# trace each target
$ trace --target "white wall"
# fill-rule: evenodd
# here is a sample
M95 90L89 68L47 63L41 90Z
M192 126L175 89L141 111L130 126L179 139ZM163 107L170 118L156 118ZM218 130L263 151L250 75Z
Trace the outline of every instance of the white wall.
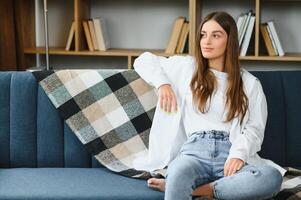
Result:
M174 19L180 16L188 17L188 0L175 0L171 1L167 0L155 0L151 1L147 0L91 0L91 17L102 17L106 19L111 44L113 48L136 48L165 49L170 35ZM262 4L262 22L273 19L275 24L283 46L286 52L301 52L301 38L299 34L301 31L300 25L301 17L301 2L269 2ZM63 1L57 0L52 0L48 2L49 28L49 40L50 46L65 46L69 29L73 16L73 0L67 0ZM56 68L127 68L127 57L121 57L66 56L65 56L50 56L50 65ZM225 2L221 0L205 0L203 3L203 10L202 17L213 11L220 10L227 11L236 19L238 15L251 9L255 10L255 1L246 1L234 0ZM242 61L242 65L249 70L292 70L296 69L301 70L301 62ZM44 39L43 12L42 1L37 0L37 42L38 46L44 46ZM44 56L40 56L41 65L44 65Z

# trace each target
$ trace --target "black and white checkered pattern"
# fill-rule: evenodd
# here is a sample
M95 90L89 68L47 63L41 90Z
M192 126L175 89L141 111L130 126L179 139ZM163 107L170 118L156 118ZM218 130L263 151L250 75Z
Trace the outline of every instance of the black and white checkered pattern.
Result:
M101 164L113 171L127 176L139 178L145 178L151 176L148 172L133 170L133 160L138 156L148 150L148 146L149 134L158 98L155 88L146 83L134 70L60 70L58 71L39 71L33 73L40 85L44 90L60 114L78 138L96 158Z

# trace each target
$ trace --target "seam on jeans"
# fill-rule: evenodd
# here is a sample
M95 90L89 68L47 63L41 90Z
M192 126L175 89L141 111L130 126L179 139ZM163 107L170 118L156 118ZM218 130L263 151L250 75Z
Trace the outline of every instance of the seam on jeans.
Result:
M217 182L215 182L212 184L213 194L214 198L220 199L218 193L216 189Z
M208 180L209 182L210 178L208 177L199 177L195 179L194 184L192 187L193 190L200 186L202 185L198 185L196 184L198 180ZM206 183L205 182L205 184L206 184Z

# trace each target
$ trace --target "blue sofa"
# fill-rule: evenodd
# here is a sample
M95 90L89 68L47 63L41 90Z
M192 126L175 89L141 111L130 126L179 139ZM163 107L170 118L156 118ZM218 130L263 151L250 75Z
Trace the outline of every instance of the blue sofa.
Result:
M110 199L119 200L133 199L148 200L163 199L163 193L148 189L145 180L141 180L129 178L115 174L100 165L86 150L76 137L62 120L46 95L30 72L0 72L0 200L7 200L40 200L44 199L59 200L68 199L79 200ZM301 71L288 71L260 72L256 71L252 73L260 79L267 98L269 114L261 156L271 159L280 165L301 168L301 145L298 145L301 140Z

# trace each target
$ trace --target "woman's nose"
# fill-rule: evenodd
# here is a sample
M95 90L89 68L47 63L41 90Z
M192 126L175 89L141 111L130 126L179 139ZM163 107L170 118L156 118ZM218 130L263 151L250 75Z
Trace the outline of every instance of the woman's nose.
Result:
M205 44L210 44L211 42L211 38L212 37L208 36L205 38L204 39Z

